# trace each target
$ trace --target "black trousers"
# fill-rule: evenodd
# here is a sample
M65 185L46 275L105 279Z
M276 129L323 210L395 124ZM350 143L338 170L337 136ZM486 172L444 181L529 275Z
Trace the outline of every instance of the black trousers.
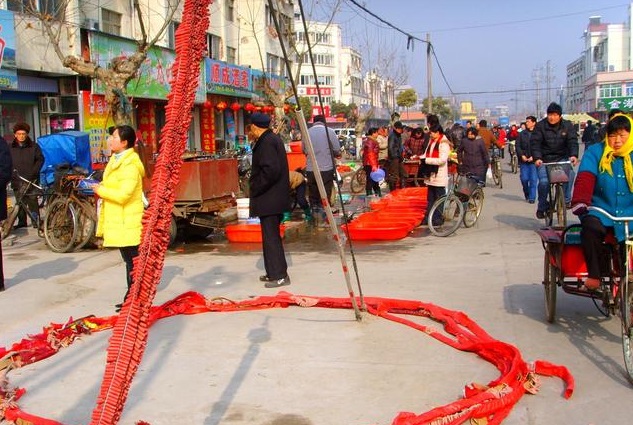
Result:
M372 193L378 196L381 196L381 191L379 183L374 181L370 178L370 174L372 170L372 166L368 165L364 165L364 170L366 174L366 185L365 189L366 191L366 195L368 196L372 195Z
M605 263L608 258L608 249L610 248L603 243L607 233L613 228L605 227L597 217L588 215L582 218L581 243L585 260L587 267L588 277L598 279L607 273L608 265ZM620 244L620 256L619 260L623 265L626 250L624 244Z
M431 209L435 201L446 194L446 188L444 187L433 186L427 185L427 207L424 222L432 221L432 223L439 223L442 219L440 210L435 210L435 216L430 218L429 214Z
M119 248L121 256L125 263L126 267L127 284L127 288L124 300L126 299L128 295L133 282L133 262L134 258L138 256L138 246L130 246L126 247L121 247Z
M315 172L309 171L306 174L307 180L309 201L310 205L313 210L319 210L323 208L320 195L314 173ZM331 197L334 179L334 170L329 170L320 172L324 185L328 202L330 201Z
M262 243L264 263L266 274L269 278L276 279L280 279L287 276L287 265L282 240L280 234L280 227L282 215L277 215L259 216L262 234Z

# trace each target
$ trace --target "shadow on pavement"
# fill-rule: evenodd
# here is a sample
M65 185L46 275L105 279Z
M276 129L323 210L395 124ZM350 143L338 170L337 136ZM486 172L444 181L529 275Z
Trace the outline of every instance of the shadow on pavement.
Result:
M78 266L78 262L69 257L61 257L54 260L38 263L29 262L29 265L22 269L13 277L5 280L5 285L8 288L17 284L30 280L46 280L58 276L66 275L76 270Z

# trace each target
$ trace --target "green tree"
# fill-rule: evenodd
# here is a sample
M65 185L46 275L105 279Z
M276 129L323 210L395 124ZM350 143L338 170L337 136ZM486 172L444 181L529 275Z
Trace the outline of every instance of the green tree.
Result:
M412 107L417 102L418 98L416 91L413 89L406 89L399 93L396 97L396 102L398 106L408 108Z
M440 123L448 120L453 120L453 111L448 101L440 97L436 97L432 99L432 113L438 115L440 119ZM426 114L430 113L429 112L428 103L428 98L425 98L422 103L421 111Z
M343 103L344 102L332 101L330 105L330 107L331 115L335 116L342 113L345 117L348 117L350 112L350 106Z
M299 106L304 116L306 121L310 120L312 116L312 103L309 98L310 97L299 97Z

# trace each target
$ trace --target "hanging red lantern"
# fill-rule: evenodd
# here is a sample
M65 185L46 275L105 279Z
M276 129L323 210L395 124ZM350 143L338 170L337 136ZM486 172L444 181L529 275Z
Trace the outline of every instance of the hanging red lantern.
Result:
M211 108L212 105L210 101L208 100L206 100L203 105L205 109L206 108Z
M216 104L216 108L220 111L223 111L227 106L226 102L222 101L220 101L220 102Z
M255 106L255 110L259 112L259 111L263 111L263 107L258 105L259 106Z
M290 105L288 104L284 104L283 109L284 113L287 114L290 112Z
M253 112L255 110L255 106L251 103L249 102L244 105L244 110L248 112Z
M241 109L241 105L237 102L235 102L231 104L230 108L235 112L236 112Z
M266 113L270 113L274 111L274 107L272 106L267 105L262 107L262 111Z

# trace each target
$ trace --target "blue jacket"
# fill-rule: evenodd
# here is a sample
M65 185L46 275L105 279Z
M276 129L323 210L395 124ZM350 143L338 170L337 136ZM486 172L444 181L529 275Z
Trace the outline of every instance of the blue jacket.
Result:
M612 163L613 177L605 172L599 172L599 163L605 147L604 143L590 145L583 155L578 171L578 177L575 184L574 195L575 200L583 195L575 192L583 187L582 181L582 173L591 173L595 179L595 183L591 197L591 205L602 208L614 216L633 216L633 195L630 191L625 178L623 159L616 157ZM596 211L590 211L589 214L598 217L604 226L614 227L616 237L621 243L625 237L623 223L616 223ZM629 231L633 228L629 222Z

